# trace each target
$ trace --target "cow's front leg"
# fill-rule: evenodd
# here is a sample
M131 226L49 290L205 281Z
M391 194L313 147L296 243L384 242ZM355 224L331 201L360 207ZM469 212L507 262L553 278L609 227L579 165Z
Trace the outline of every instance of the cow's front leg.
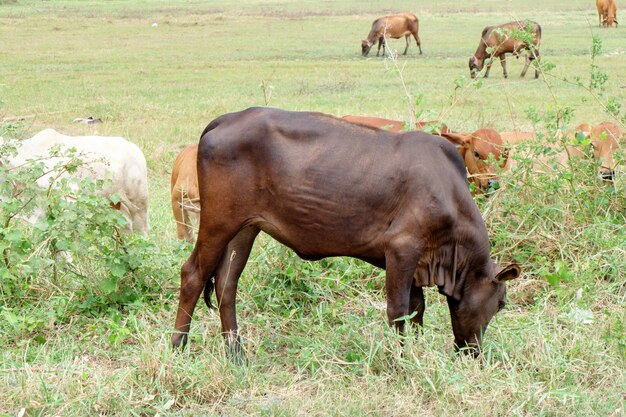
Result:
M404 333L404 326L405 322L403 318L409 314L411 299L411 289L413 282L413 278L417 264L418 258L418 253L417 246L413 240L408 238L403 238L390 243L385 255L386 271L387 314L390 325L394 326L400 333ZM418 307L419 301L419 294L415 294L416 307Z
M489 62L487 65L486 71L484 77L484 78L488 78L489 74L493 61L491 58Z
M419 287L412 283L410 291L409 312L411 314L416 313L411 319L412 323L418 325L418 329L423 326L423 317L425 310L425 301L424 297L423 288Z

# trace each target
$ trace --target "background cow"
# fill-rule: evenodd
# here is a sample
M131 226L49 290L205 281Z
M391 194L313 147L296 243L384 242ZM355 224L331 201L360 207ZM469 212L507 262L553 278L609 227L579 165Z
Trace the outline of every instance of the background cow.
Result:
M599 27L612 27L614 22L616 27L618 26L618 22L616 16L617 7L615 0L596 0L596 3L599 21Z
M482 71L486 59L491 58L491 61L487 64L487 68L484 77L487 78L494 59L499 58L503 68L504 78L508 77L506 66L506 54L511 53L518 58L521 50L528 50L528 52L522 72L520 77L524 77L531 61L536 60L537 66L535 70L535 78L539 78L538 62L539 64L539 50L541 38L541 27L538 23L530 21L515 21L497 26L489 26L484 28L479 45L475 53L469 60L469 65L471 77L475 78L477 72ZM532 42L528 43L514 35L513 31L529 31L533 34L533 38Z
M84 136L73 137L64 135L52 129L45 129L31 138L20 142L17 146L17 155L9 160L9 167L15 167L20 166L34 159L40 159L49 172L38 179L37 184L43 188L47 188L51 180L55 181L62 178L72 177L83 178L92 178L96 180L110 180L110 184L101 190L102 195L107 196L117 194L121 199L119 203L112 206L119 209L129 221L129 227L134 231L147 236L148 230L148 196L146 160L141 150L135 145L120 137ZM59 156L50 157L50 148L56 145L60 145L62 149L68 150L74 148L77 152L75 156L84 162L75 172L70 173L66 171L60 173L52 170L55 166L69 161L69 157Z
M342 119L355 123L367 126L379 128L393 132L399 132L404 130L404 122L395 120L376 117L363 116L345 115ZM425 121L421 122L417 121L415 125L415 130L424 130L428 128L433 132L438 133L447 133L452 132L444 123L437 121Z
M215 286L223 334L234 349L238 349L239 341L235 307L237 283L256 237L261 230L292 249L303 259L316 260L331 256L348 256L358 258L386 270L387 315L390 324L402 331L405 316L414 312L413 322L421 325L425 306L422 287L436 285L448 300L456 346L478 348L489 321L504 304L506 287L504 281L520 276L520 268L514 264L502 269L491 261L489 237L480 212L469 192L464 167L458 152L450 142L423 132L392 133L360 126L322 113L290 112L267 108L252 108L241 112L223 115L210 123L204 131L199 145L198 172L201 206L201 222L194 251L182 268L180 298L172 344L176 347L185 344L196 304L203 289L207 305Z
M386 46L386 38L392 38L397 39L405 35L406 46L403 54L406 56L410 42L410 37L412 34L422 55L421 42L418 33L419 27L418 18L413 14L407 13L393 15L377 18L373 23L367 39L362 41L362 56L367 56L372 46L378 43L377 57L382 46L384 55Z
M535 162L535 170L542 170L551 169L546 163L554 160L561 165L566 165L571 158L583 158L587 156L584 148L575 139L585 138L589 139L589 145L592 150L594 159L598 162L598 177L611 182L616 166L614 155L620 147L620 141L624 135L619 126L611 122L603 122L593 127L586 123L580 124L573 130L557 131L556 138L560 141L564 139L566 144L564 149L561 143L548 143L543 145L562 149L557 153L549 157L539 157ZM527 139L533 141L537 140L537 136L531 132L503 132L502 137L504 142L512 147L510 154L516 151L515 147ZM509 157L505 168L510 169L514 164L514 160Z
M197 204L199 197L197 171L197 157L198 145L192 145L185 148L180 152L175 161L171 176L171 203L173 212L177 225L177 235L179 239L185 239L193 243L193 233L190 221L191 219L198 220L198 215Z

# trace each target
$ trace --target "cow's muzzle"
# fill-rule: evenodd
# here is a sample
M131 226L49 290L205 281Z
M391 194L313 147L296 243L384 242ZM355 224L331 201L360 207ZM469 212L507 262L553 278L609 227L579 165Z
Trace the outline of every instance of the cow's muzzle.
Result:
M600 167L599 172L599 176L602 180L609 181L613 181L614 172L615 171L611 169L606 167Z

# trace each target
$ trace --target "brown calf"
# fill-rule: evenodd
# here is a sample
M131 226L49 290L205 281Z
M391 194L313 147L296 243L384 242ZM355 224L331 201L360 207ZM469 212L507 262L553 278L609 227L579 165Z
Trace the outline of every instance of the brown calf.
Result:
M378 42L378 48L377 55L378 57L382 46L383 50L383 57L385 52L387 38L392 38L397 39L405 35L406 45L403 55L406 55L410 42L410 37L412 34L422 55L421 42L418 34L419 26L418 19L414 14L408 13L394 15L381 17L376 19L373 23L367 39L362 41L362 56L367 56L372 46Z
M483 30L480 43L475 53L469 60L469 65L471 77L475 78L477 73L482 70L487 59L491 59L488 64L484 77L487 78L494 59L499 58L503 68L504 78L508 77L506 66L506 54L511 53L518 58L521 51L525 50L529 51L520 77L524 77L526 73L531 61L536 60L538 64L539 60L539 50L541 38L541 27L538 23L530 21L515 21L497 26L488 26ZM514 35L514 31L530 31L534 36L532 43L527 43ZM539 71L537 66L535 70L535 78L539 78Z

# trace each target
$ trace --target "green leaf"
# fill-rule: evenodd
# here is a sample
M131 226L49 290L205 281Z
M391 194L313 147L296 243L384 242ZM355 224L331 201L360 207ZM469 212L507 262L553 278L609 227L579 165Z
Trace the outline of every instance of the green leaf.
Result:
M104 280L100 282L100 286L101 290L107 294L109 294L117 290L118 289L118 285L117 280L114 276Z

